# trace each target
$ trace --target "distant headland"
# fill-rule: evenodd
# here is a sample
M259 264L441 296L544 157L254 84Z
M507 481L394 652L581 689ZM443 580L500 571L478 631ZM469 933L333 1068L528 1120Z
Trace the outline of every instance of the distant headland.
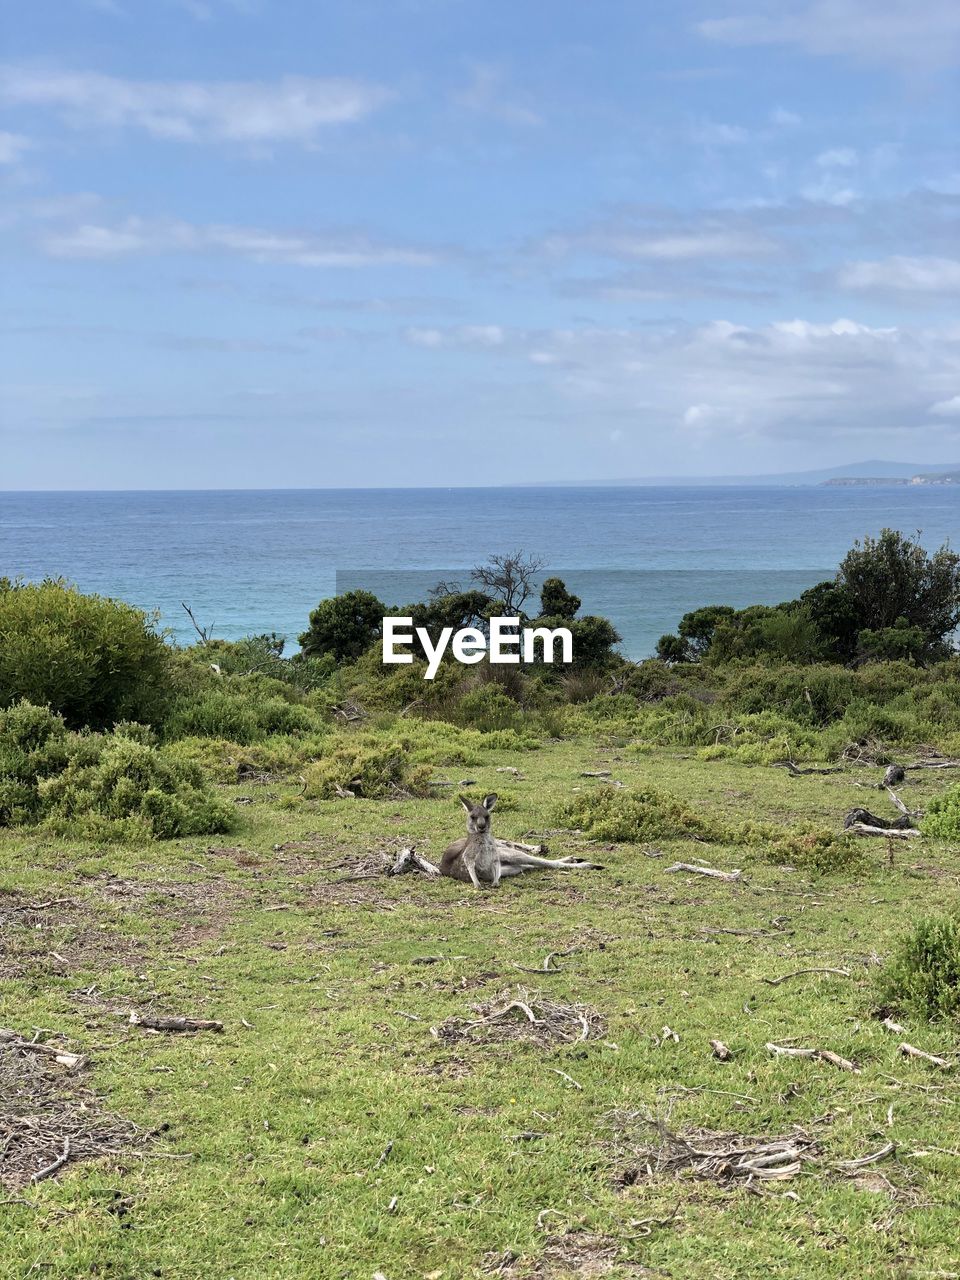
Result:
M939 464L872 460L804 471L746 475L683 476L662 476L574 481L540 481L542 487L582 487L585 483L591 487L797 487L832 486L875 487L894 485L939 485L960 484L960 464Z

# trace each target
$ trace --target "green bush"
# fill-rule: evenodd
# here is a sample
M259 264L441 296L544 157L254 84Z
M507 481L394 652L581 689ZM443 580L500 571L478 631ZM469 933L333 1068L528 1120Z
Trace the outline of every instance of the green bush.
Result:
M95 595L86 595L59 579L24 585L0 578L0 709L24 699L38 706L49 706L72 727L110 728L118 720L156 721L162 714L172 691L171 654L149 616L127 604Z
M829 830L788 832L771 841L764 850L765 860L776 865L791 866L801 870L824 874L848 870L864 863L862 842L858 843L855 838Z
M305 794L312 798L330 798L338 795L338 789L351 791L357 797L374 799L395 796L400 792L423 795L429 793L430 768L413 763L411 756L411 743L401 740L385 740L369 734L363 734L351 739L340 739L320 761L307 769L304 775L306 784Z
M299 638L303 654L308 657L322 657L328 654L339 663L354 661L379 641L382 630L382 619L389 612L384 604L370 592L357 590L321 601L309 616L309 628Z
M116 734L78 733L69 731L63 719L47 709L21 703L0 713L0 826L35 826L60 833L95 839L131 839L162 838L225 831L233 826L234 813L208 789L199 765L169 758L126 725Z
M932 1020L960 1017L960 918L956 914L923 918L901 939L897 950L880 975L879 990L881 1000L899 1011Z
M563 825L581 831L594 839L633 842L689 836L696 836L712 840L723 840L726 833L723 824L694 812L675 796L652 788L633 790L602 784L573 798L560 807L557 818Z
M956 784L932 800L920 827L925 834L947 840L960 840L960 784Z
M306 706L289 700L289 692L281 687L277 692L277 682L265 678L248 677L225 680L194 694L184 695L176 700L163 725L166 739L186 737L203 737L222 738L241 745L251 744L268 736L317 733L323 731L323 717Z

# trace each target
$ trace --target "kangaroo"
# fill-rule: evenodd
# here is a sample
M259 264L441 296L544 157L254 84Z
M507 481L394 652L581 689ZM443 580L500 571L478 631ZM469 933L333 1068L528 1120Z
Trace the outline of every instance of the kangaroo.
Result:
M463 881L469 881L478 889L482 878L497 888L501 877L501 862L496 842L492 834L490 816L498 798L495 793L487 796L477 806L462 794L459 798L467 814L467 836L452 843L445 851L441 860L440 869L441 874Z
M475 805L463 794L459 798L467 814L467 835L449 844L442 857L439 868L440 874L481 887L481 880L498 887L502 876L510 877L539 869L569 870L602 869L601 865L573 857L551 859L532 854L508 842L496 841L492 834L490 815L496 804L497 794L485 796L481 804Z

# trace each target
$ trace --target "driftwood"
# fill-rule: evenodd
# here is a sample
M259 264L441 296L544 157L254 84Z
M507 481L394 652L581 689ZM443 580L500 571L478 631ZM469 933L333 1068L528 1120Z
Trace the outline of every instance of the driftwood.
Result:
M884 837L900 839L908 839L918 837L922 834L918 829L910 827L901 828L877 826L860 822L855 822L845 828L852 834L868 837Z
M902 1042L898 1047L900 1052L905 1056L925 1061L945 1069L952 1069L953 1064L946 1059L926 1052L915 1047L906 1042Z
M61 1154L53 1161L33 1174L30 1179L34 1183L38 1183L52 1176L66 1164L70 1155L70 1136L65 1136Z
M839 1068L860 1075L860 1069L851 1061L842 1057L831 1050L782 1046L768 1041L766 1045L767 1051L776 1056L784 1056L824 1061Z
M431 877L440 876L439 868L417 852L414 845L401 850L393 865L386 870L386 874L393 876L411 872L418 872Z
M930 756L932 757L923 758L916 761L906 767L911 770L916 769L955 769L960 768L960 759L937 756Z
M27 1040L21 1037L17 1032L7 1029L0 1029L0 1042L13 1048L26 1052L32 1052L53 1057L59 1064L72 1071L82 1068L86 1063L86 1056L70 1052L57 1046L41 1042L37 1040Z
M850 970L839 968L823 967L821 968L808 968L788 973L776 978L761 977L761 981L772 986L777 986L791 978L812 974L827 974L845 977L851 977Z
M665 873L679 873L677 872L700 874L729 882L742 881L742 870L736 869L728 872L702 865L679 862L667 868Z
M877 1162L885 1158L896 1150L896 1145L892 1142L888 1142L876 1151L863 1157L839 1162L839 1167L848 1170L855 1170Z
M903 811L897 819L887 819L880 817L861 807L856 807L848 812L844 819L844 829L852 829L861 826L883 831L891 831L911 829L912 823L908 814Z
M172 1032L194 1032L207 1030L217 1032L223 1032L224 1026L222 1022L215 1020L207 1020L178 1016L163 1016L146 1014L133 1010L129 1016L130 1024L140 1026L148 1030Z
M715 1039L711 1039L709 1043L711 1047L713 1057L721 1061L727 1061L731 1059L732 1055L730 1050L722 1041Z
M841 766L823 767L814 767L800 768L793 761L787 760L775 761L773 767L780 767L786 769L792 777L815 775L826 775L839 773L843 771Z

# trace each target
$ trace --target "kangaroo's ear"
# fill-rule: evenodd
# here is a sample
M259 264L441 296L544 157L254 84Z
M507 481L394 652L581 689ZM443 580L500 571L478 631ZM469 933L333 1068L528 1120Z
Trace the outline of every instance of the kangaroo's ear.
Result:
M483 801L483 807L489 812L494 809L498 799L497 793L493 793L485 797Z
M471 801L465 796L461 794L459 797L460 802L464 808L468 813L471 812L474 807Z

